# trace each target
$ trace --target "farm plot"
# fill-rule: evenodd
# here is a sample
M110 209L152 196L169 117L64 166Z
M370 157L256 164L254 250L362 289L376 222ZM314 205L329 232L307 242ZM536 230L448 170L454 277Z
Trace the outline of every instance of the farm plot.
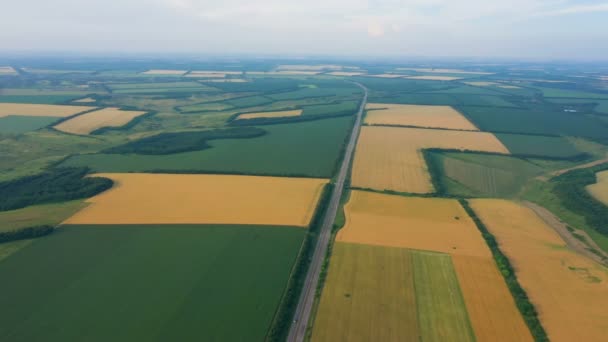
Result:
M434 106L406 105L375 103L369 103L365 106L368 111L365 118L365 123L373 125L394 125L452 129L459 130L479 130L456 110L448 106Z
M243 224L308 226L314 212L323 188L328 180L307 178L287 178L229 175L190 175L144 174L128 173L130 174L101 174L95 175L112 179L116 185L111 189L86 201L90 205L63 222L69 224Z
M87 113L62 122L54 126L54 128L63 132L82 135L86 135L99 129L105 127L120 127L125 125L134 119L146 113L145 111L127 111L116 108L105 108L103 109Z
M608 206L608 171L603 171L596 174L597 182L598 183L587 186L587 189L591 195Z
M551 103L564 104L587 104L594 105L594 110L600 113L608 114L608 99L604 100L592 99L587 99L565 98L550 98L548 99Z
M313 328L312 341L416 341L421 339L425 341L443 341L448 340L473 341L474 337L463 301L454 270L449 257L444 254L415 251L406 249L343 243L336 243L333 249L330 268Z
M339 71L336 71L327 73L329 75L335 76L350 77L355 76L359 76L365 74L362 72L357 72Z
M424 73L442 73L459 74L482 75L490 75L494 73L488 72L472 71L460 69L437 68L414 68L400 67L395 70L408 71L412 71Z
M408 76L403 78L409 79L420 80L441 81L452 81L462 79L463 77L448 76L438 75L421 75L417 76Z
M470 94L431 93L398 93L394 94L371 96L369 101L378 102L400 104L433 105L441 105L460 106L464 105L477 106L510 107L515 107L515 105L507 101L503 97L492 95Z
M111 226L95 225L91 226L64 226L49 236L35 240L0 262L0 291L12 294L0 297L0 305L11 310L0 310L0 340L7 341L166 341L170 340L189 341L195 340L216 341L263 341L280 301L305 234L304 230L292 227L243 226L137 225Z
M142 73L142 74L147 75L170 76L180 76L186 73L188 71L184 70L178 70L158 69L152 69L147 71Z
M509 150L513 154L520 155L546 157L565 158L573 157L581 154L582 152L566 138L562 137L548 136L500 133L496 133L495 135Z
M539 312L539 317L551 341L602 341L608 334L608 310L608 269L568 249L564 241L531 210L516 203L504 200L472 200L472 207L496 239L501 249L513 264L518 280Z
M345 117L292 124L280 124L263 127L268 133L260 137L248 139L231 139L210 141L211 148L205 150L164 155L118 154L94 154L73 156L60 165L64 166L86 166L99 172L173 171L191 171L273 175L278 176L303 176L323 178L331 177L340 155L341 150L352 124L351 118Z
M16 70L12 67L8 66L0 66L0 76L7 75L15 75L17 74Z
M569 113L541 107L529 109L515 108L498 108L466 107L460 108L465 115L478 127L484 131L511 133L520 133L554 135L573 136L583 137L595 139L608 139L608 126L600 120L592 117L581 115L577 113Z
M10 116L0 117L0 134L18 134L39 129L50 125L59 119L57 117L35 116L28 116L8 115Z
M302 115L302 109L298 110L282 111L260 112L248 113L240 114L236 119L246 119L267 118L271 118L292 117L296 117Z
M413 193L428 193L434 191L421 150L428 148L440 148L505 153L509 153L506 147L492 134L483 132L455 131L412 128L390 127L369 127L362 127L354 158L352 182L354 187L368 188L380 190L390 190Z
M336 245L353 243L357 244L387 247L394 247L445 253L444 260L427 267L415 264L414 270L434 270L445 276L446 267L453 262L473 329L478 340L531 341L530 334L514 303L501 275L495 265L490 252L477 228L457 201L449 199L433 199L388 195L354 190L346 207L346 225L337 234ZM420 303L435 296L418 292L426 290L416 287L416 298ZM432 289L437 282L427 280L420 282ZM396 277L399 271L385 271L391 276ZM350 282L353 278L340 276L341 281ZM330 277L335 268L332 260L329 271ZM381 269L389 263L381 262L376 267ZM375 287L388 281L380 279ZM436 308L429 312L442 312Z
M0 232L5 231L10 231L28 227L46 225L56 226L86 206L81 199L72 201L29 206L25 208L0 212Z
M191 71L185 76L187 77L202 78L224 78L228 75L241 75L244 73L240 71Z
M55 117L68 117L83 112L95 109L95 107L83 106L54 105L38 104L14 103L0 103L0 118L5 117L10 115L21 116Z
M608 99L608 93L596 93L580 91L567 89L553 88L534 86L542 92L544 97L549 98L569 98L592 99Z

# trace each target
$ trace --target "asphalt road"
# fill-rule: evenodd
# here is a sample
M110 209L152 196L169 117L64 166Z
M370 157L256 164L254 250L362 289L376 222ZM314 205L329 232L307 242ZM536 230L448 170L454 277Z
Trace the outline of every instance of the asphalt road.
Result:
M364 97L358 112L355 122L345 153L325 215L320 231L320 233L305 281L294 316L294 320L290 329L287 341L294 342L300 342L304 340L315 297L315 293L318 285L320 273L330 240L332 228L340 203L346 178L348 174L349 168L358 134L360 129L363 112L367 101L368 91L362 84L355 83L364 90Z

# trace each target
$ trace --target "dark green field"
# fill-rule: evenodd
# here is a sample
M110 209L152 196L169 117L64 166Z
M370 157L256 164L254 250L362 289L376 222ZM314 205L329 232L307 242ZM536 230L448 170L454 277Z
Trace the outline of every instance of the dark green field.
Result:
M577 148L565 138L559 137L532 135L515 134L497 133L496 136L509 150L512 154L519 155L528 155L561 158L570 158L581 154L582 152L576 149Z
M65 226L55 233L35 241L0 262L0 290L4 295L0 297L0 341L62 341L263 341L271 323L306 231L300 228L288 227L158 225L154 226Z
M0 118L0 134L18 134L39 129L40 128L47 126L56 121L58 121L57 117L26 116L16 116L9 115L9 116Z
M602 140L608 140L608 125L597 119L576 113L567 113L563 111L553 110L545 108L530 109L508 108L460 107L461 111L477 125L481 130L499 132L525 133L555 135L576 136Z
M380 95L370 97L370 102L406 104L432 105L473 106L487 106L510 107L516 107L513 103L506 101L503 97L490 95L466 94L434 93L404 93L400 94Z
M248 139L217 140L208 142L212 147L206 150L157 156L147 155L134 155L96 154L75 156L70 158L61 165L66 166L86 166L97 172L127 172L164 170L169 171L197 171L276 175L295 175L315 177L331 177L344 142L351 128L352 118L343 116L342 118L328 119L297 123L262 126L269 133L261 137Z
M20 103L43 104L57 104L64 103L68 101L82 97L80 93L79 95L0 95L0 103Z

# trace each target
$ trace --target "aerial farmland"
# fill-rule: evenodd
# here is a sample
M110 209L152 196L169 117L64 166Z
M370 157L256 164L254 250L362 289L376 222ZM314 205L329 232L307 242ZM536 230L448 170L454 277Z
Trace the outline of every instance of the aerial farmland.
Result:
M0 62L0 294L0 324L0 341L604 341L608 335L608 210L606 192L608 161L608 92L601 71L561 65L539 71L506 64L382 62L323 59L223 59L98 61L85 58L66 61L51 58Z

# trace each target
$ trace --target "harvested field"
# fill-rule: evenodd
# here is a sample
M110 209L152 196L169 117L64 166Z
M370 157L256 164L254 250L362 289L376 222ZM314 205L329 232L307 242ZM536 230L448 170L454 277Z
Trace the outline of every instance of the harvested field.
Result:
M500 84L495 82L481 81L471 81L469 82L462 82L465 84L473 86L483 86L481 87L490 86L497 86Z
M416 72L429 73L440 73L463 74L486 75L492 74L494 73L486 72L470 71L459 69L432 68L397 68L397 70L416 71Z
M289 117L301 116L303 110L299 110L281 111L263 112L247 113L239 115L236 119L243 119L266 118Z
M186 75L186 77L203 78L207 78L222 79L226 77L228 75L240 75L244 73L240 71L192 71Z
M412 128L390 127L362 127L354 158L352 186L382 190L392 190L413 193L428 193L434 191L421 150L427 148L440 148L505 153L509 153L506 147L491 133L479 132L439 130Z
M457 201L450 199L408 197L353 190L349 201L345 207L346 219L346 224L337 234L336 241L343 242L416 249L470 256L491 258L491 254L479 232L472 221Z
M364 75L367 77L384 78L401 78L407 75L397 74L375 74L373 75Z
M291 64L289 65L281 65L276 69L279 70L285 70L308 71L312 71L333 70L340 70L344 68L343 66L337 65L328 64L312 65L295 65Z
M157 69L152 69L147 71L142 73L142 74L151 75L172 75L179 76L184 74L188 71L184 70L177 70Z
M459 130L479 130L460 113L450 106L403 105L399 104L367 103L366 108L368 111L365 118L365 123L373 125L395 125L440 128Z
M89 103L96 102L96 99L88 97L86 98L85 98L73 101L73 102L78 103Z
M473 341L474 337L451 262L449 256L443 254L414 251L405 249L343 243L337 242L333 250L328 276L321 298L320 304L313 328L312 341L432 341L456 340L461 341Z
M227 175L200 175L144 174L131 173L127 174L96 174L114 180L115 187L86 201L91 204L64 222L69 224L242 224L308 226L327 179L266 177Z
M0 103L0 117L5 117L10 115L29 116L61 117L68 117L89 110L95 109L95 107L83 106L54 105L38 104L10 103Z
M13 67L7 66L4 66L0 67L0 75L13 75L17 74L17 73Z
M472 200L471 205L480 218L495 237L501 249L510 260L515 270L518 280L539 312L539 317L551 341L603 341L608 333L608 269L568 249L565 243L554 230L545 224L531 209L507 200Z
M84 114L60 123L53 128L68 133L84 135L88 134L100 128L107 127L120 127L125 125L137 117L147 113L144 111L127 111L116 108L105 108L103 109Z
M462 77L446 76L432 75L425 75L421 76L412 76L404 77L408 79L420 80L424 80L443 81L451 81L455 80L462 79Z
M603 171L596 174L597 182L598 183L587 186L587 189L591 195L597 199L607 205L608 205L608 171Z
M349 201L345 208L346 224L338 233L336 238L337 244L351 243L380 246L398 247L446 253L452 255L454 265L473 327L479 341L532 341L531 336L493 259L491 253L476 226L457 201L449 199L406 197L353 190Z

